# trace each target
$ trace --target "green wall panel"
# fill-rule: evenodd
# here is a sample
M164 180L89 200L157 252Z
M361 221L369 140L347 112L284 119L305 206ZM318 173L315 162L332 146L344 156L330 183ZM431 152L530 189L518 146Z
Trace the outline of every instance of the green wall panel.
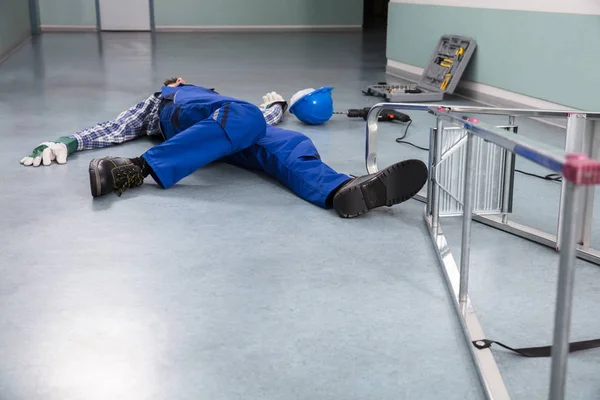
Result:
M474 37L479 46L464 77L469 80L577 108L600 111L600 96L597 92L600 85L600 16L439 6L390 3L388 31L387 56L391 59L424 68L439 37L444 34L458 34Z
M363 0L221 0L217 1L195 0L154 0L155 5L156 25L177 26L281 25L362 25L363 7Z
M41 25L83 26L96 26L96 17L95 0L39 0L39 5L40 19Z
M0 57L5 55L9 51L30 33L29 5L27 0L0 0Z
M154 0L156 25L177 26L268 25L362 25L363 5L363 0L221 0L217 1L199 0ZM67 26L86 25L95 25L96 21L95 6L95 0L39 0L40 6L40 17L42 25L63 25Z

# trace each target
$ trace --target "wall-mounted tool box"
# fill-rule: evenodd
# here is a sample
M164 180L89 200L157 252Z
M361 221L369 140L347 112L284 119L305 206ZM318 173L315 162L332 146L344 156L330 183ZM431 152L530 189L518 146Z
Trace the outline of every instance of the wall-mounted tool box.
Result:
M438 101L444 98L445 93L453 93L459 82L476 48L476 42L468 37L449 35L445 35L440 38L427 66L424 70L418 85L408 85L410 86L380 84L368 86L363 92L368 95L383 97L390 102L417 102Z

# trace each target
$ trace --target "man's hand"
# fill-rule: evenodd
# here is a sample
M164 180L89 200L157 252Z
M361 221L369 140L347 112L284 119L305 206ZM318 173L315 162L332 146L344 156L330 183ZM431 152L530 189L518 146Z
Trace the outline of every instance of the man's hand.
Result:
M42 164L46 166L55 161L59 164L65 164L67 161L67 157L69 153L68 147L68 143L55 141L53 142L46 142L42 143L35 148L31 154L21 159L19 162L25 166L32 166L36 167Z
M261 104L260 108L266 109L270 107L274 104L280 104L284 113L286 110L288 105L287 103L282 96L275 92L271 92L263 96L263 104Z

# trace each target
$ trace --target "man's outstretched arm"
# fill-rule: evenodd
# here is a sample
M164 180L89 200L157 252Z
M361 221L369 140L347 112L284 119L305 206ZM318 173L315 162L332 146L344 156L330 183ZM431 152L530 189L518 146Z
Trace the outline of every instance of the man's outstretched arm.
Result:
M266 122L269 125L277 125L282 121L284 113L282 106L279 104L275 104L270 107L271 108L261 109Z
M158 107L161 101L158 92L118 115L115 120L102 122L92 127L69 136L63 136L53 141L41 143L33 150L31 154L20 160L21 164L28 166L48 165L55 161L60 164L66 163L68 155L78 151L102 148L125 142L158 130Z
M260 105L260 108L266 121L268 125L277 125L282 121L284 114L287 109L288 105L286 101L277 92L271 92L262 97L264 103Z
M159 114L158 109L161 101L160 93L156 93L120 114L114 121L108 121L100 123L90 128L69 136L64 136L52 141L42 143L35 148L32 153L20 160L21 164L28 166L50 165L52 161L62 164L66 163L68 156L76 151L102 148L125 142L147 134L153 134L159 132ZM280 123L287 108L287 102L275 92L271 92L262 97L265 103L260 106L267 124L274 125Z

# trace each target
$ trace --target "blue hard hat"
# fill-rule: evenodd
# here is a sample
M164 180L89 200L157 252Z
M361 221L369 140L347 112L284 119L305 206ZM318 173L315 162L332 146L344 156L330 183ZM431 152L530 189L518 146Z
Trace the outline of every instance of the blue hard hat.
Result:
M319 89L308 89L298 92L291 100L290 113L294 114L299 120L307 124L314 125L322 124L328 121L332 116L334 112L332 94L333 87L323 87Z

